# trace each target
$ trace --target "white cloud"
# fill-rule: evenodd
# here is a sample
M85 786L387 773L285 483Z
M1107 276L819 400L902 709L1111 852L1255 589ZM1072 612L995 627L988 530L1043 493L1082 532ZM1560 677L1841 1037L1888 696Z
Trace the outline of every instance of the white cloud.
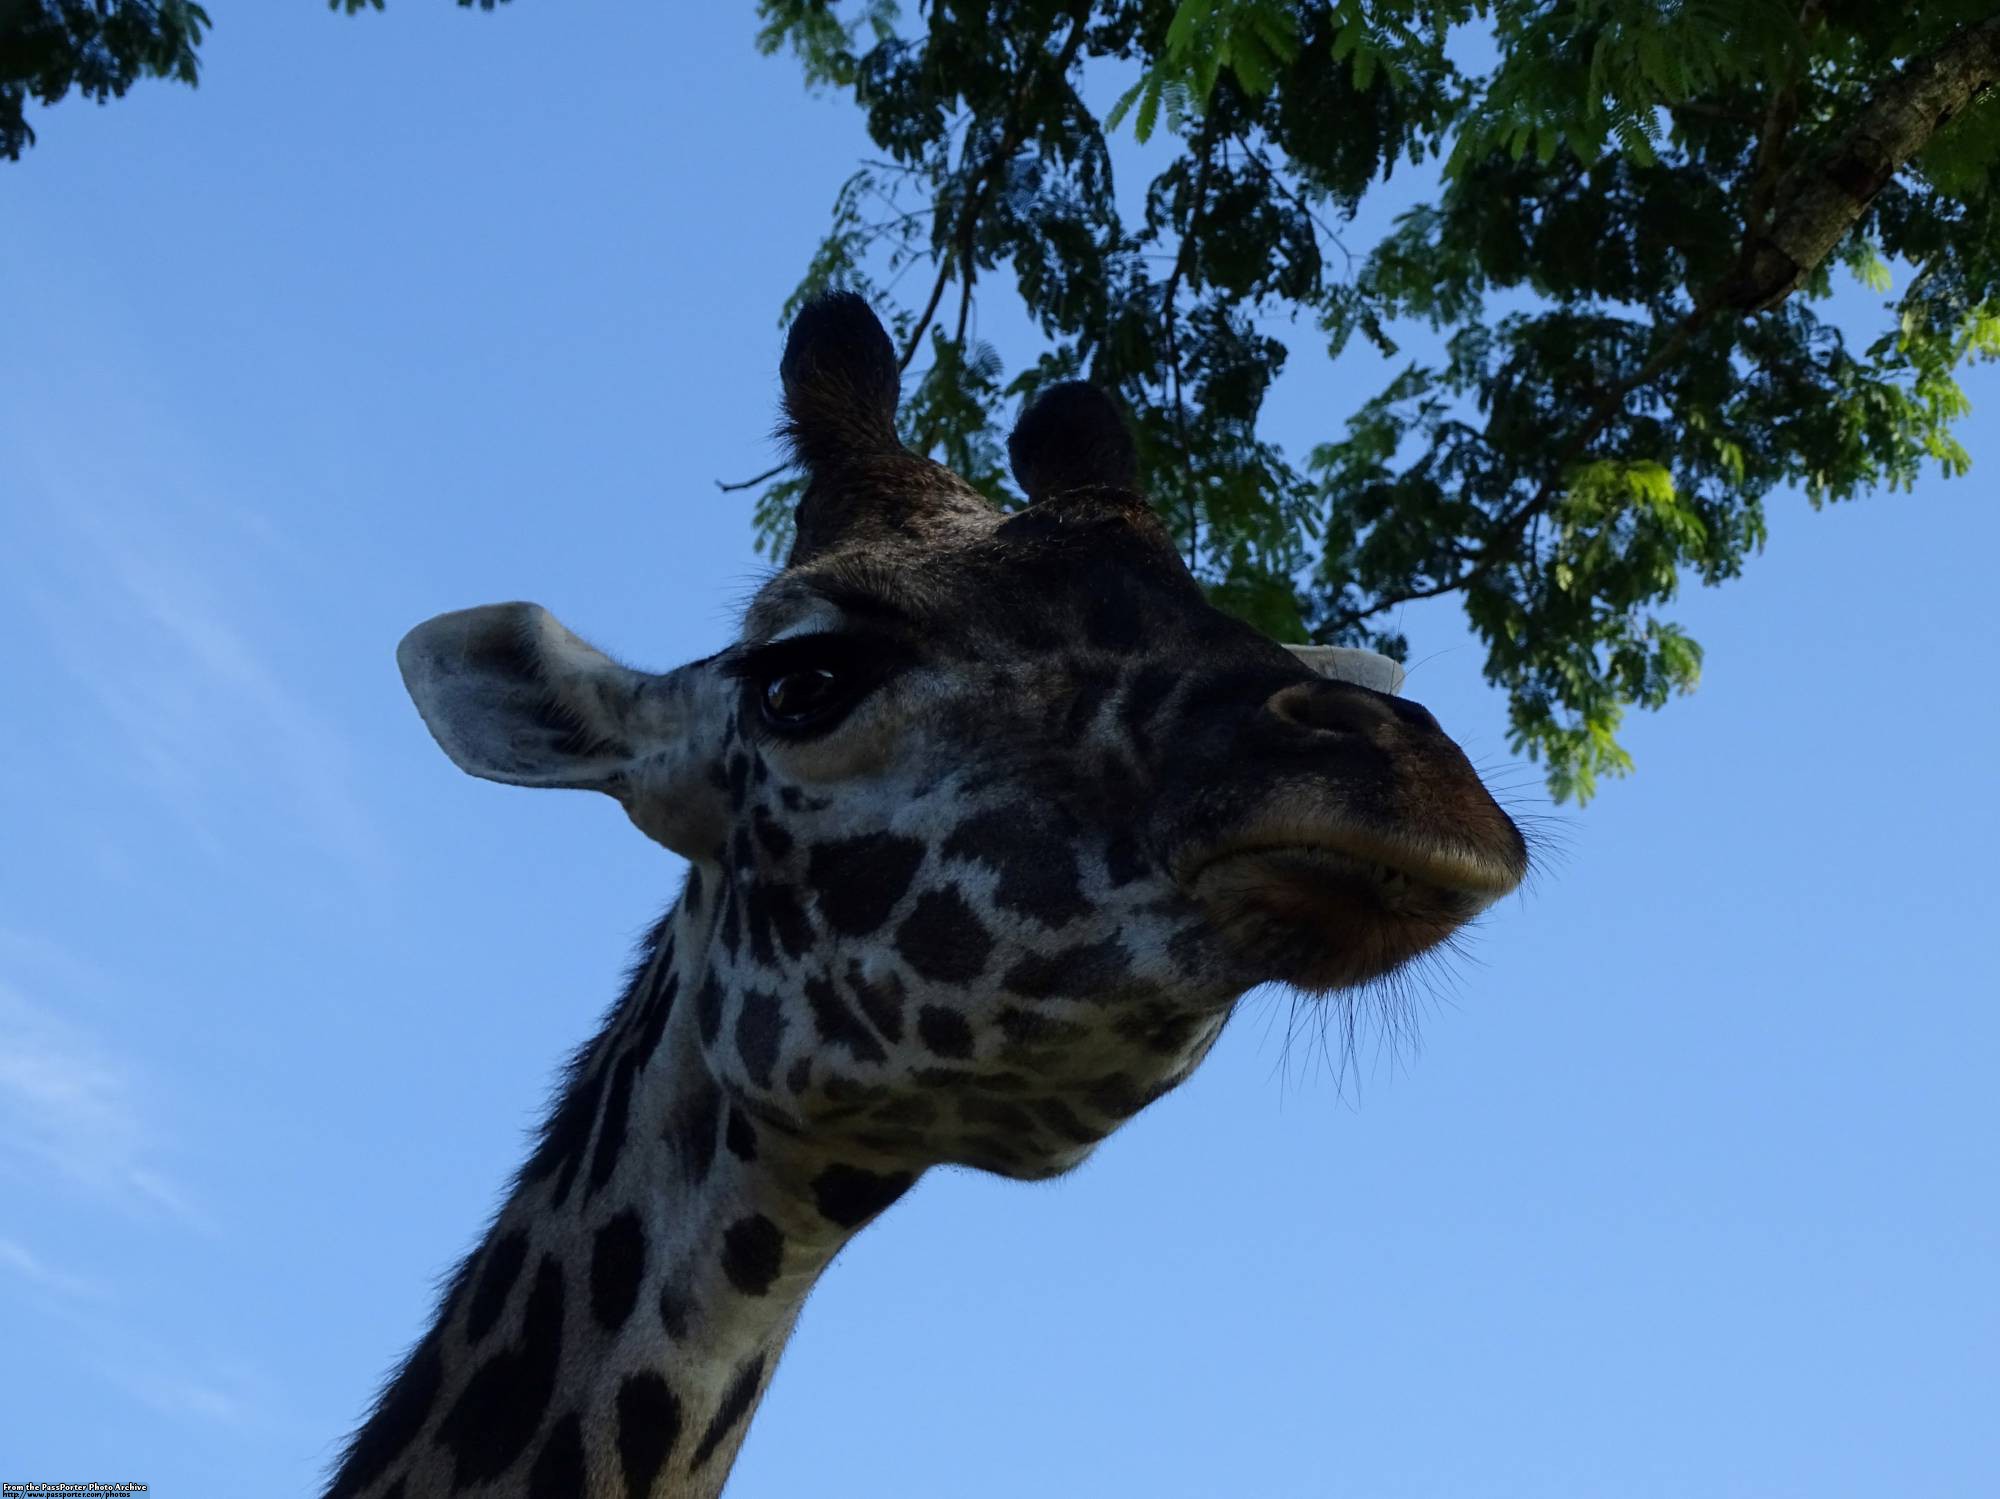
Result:
M22 1244L10 1238L0 1236L0 1268L18 1275L39 1289L55 1292L62 1296L75 1299L101 1299L105 1294L105 1288L91 1279L73 1274L48 1264Z
M72 703L96 710L113 733L72 729L68 735L98 785L135 780L181 823L181 833L218 861L247 839L269 835L274 823L298 834L371 887L386 870L387 846L356 786L348 738L312 700L310 673L274 666L254 599L281 592L285 575L300 576L312 561L295 555L270 522L216 501L189 471L122 472L110 454L83 461L42 450L19 459L32 561L17 561L11 589L39 626L54 659L66 669Z
M201 1373L190 1373L183 1363L159 1349L136 1350L127 1338L99 1366L104 1376L153 1408L171 1416L191 1416L223 1424L242 1424L248 1412L248 1398L221 1387L229 1381Z
M140 1113L141 1082L132 1066L82 1029L35 1002L6 979L0 977L0 1166L16 1174L52 1176L70 1186L138 1213L163 1213L192 1227L208 1228L208 1221L156 1161L158 1129Z

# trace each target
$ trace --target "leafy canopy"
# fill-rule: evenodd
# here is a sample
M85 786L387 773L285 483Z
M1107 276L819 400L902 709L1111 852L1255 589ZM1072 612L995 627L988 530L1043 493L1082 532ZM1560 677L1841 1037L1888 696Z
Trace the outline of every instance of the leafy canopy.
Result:
M142 76L172 77L193 85L198 76L196 49L210 20L202 7L184 0L0 0L0 157L15 161L37 138L24 113L29 98L51 105L73 89L101 103L122 95Z
M904 413L907 437L1010 506L1002 433L1011 407L1046 382L1083 375L1119 393L1136 426L1144 481L1215 600L1277 636L1406 651L1395 611L1414 599L1459 596L1508 702L1515 749L1544 760L1556 795L1588 798L1599 775L1631 766L1615 735L1630 704L1658 707L1698 681L1701 648L1664 614L1684 577L1723 582L1764 542L1766 497L1794 485L1818 505L1968 466L1952 428L1968 411L1953 372L2000 349L2000 0L1132 0L930 0L907 29L893 0L759 0L762 47L794 53L809 84L850 93L882 154L849 177L794 301L835 284L867 290L921 368ZM32 145L26 101L118 97L145 75L195 82L207 12L190 0L0 0L0 157ZM1262 406L1304 327L1309 359L1336 357L1357 335L1391 358L1412 326L1438 334L1442 355L1408 361L1300 455L1261 434ZM1004 266L1047 346L1012 376L970 322L981 280ZM1436 189L1355 257L1337 232L1396 168L1433 162ZM1864 347L1820 314L1838 265L1886 295L1894 262L1913 269ZM781 546L798 483L787 477L762 490L754 514L762 543ZM1113 142L1127 158L1162 162L1139 199L1115 193ZM1079 89L1098 73L1127 85L1100 117ZM899 272L927 270L907 305L893 300ZM350 15L384 0L327 0Z
M1951 428L1968 410L1952 374L1964 359L2000 355L2000 22L1993 0L1678 0L1109 0L930 0L907 28L891 0L760 0L762 47L795 55L809 84L850 94L881 154L848 177L793 302L838 284L863 289L886 315L915 374L905 436L1011 507L1002 434L1017 402L1048 382L1082 375L1118 393L1138 434L1144 483L1215 600L1280 638L1408 650L1394 623L1399 604L1455 594L1487 650L1486 675L1507 693L1514 748L1544 762L1555 795L1587 799L1600 776L1631 768L1616 734L1628 706L1658 707L1698 682L1702 651L1665 613L1684 577L1726 581L1764 541L1766 497L1794 485L1818 505L1968 466ZM1259 429L1266 393L1294 351L1326 361L1358 336L1393 358L1399 329L1434 329L1443 354L1403 364L1304 453L1284 452ZM1394 169L1429 162L1438 186L1364 253L1349 255L1338 231ZM1003 268L1047 345L1019 371L974 335L971 313ZM1892 261L1915 269L1864 347L1822 315L1837 264L1886 293ZM781 547L799 484L786 476L762 489L755 514L762 544ZM1158 163L1141 199L1118 195L1113 160ZM1129 86L1099 115L1081 89L1101 77Z

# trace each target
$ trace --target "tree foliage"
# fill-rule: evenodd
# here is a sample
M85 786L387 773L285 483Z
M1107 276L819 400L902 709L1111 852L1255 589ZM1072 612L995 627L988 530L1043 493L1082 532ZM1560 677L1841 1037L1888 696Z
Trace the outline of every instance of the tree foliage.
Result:
M37 137L24 116L29 98L51 105L73 90L100 103L121 96L142 76L172 77L193 85L198 73L196 49L210 20L201 6L184 0L0 0L0 156L15 161Z
M835 284L863 289L886 315L915 374L905 436L1011 507L1002 436L1014 406L1046 382L1083 375L1118 393L1137 431L1145 484L1216 601L1283 639L1371 645L1401 657L1400 604L1455 594L1487 650L1486 675L1507 693L1515 749L1543 760L1555 794L1587 799L1600 776L1630 768L1616 731L1631 704L1657 708L1698 681L1702 650L1666 613L1683 579L1732 579L1764 541L1767 498L1795 486L1818 505L1968 466L1952 428L1968 407L1952 375L1964 359L2000 355L2000 15L1993 0L1438 0L932 0L907 22L890 0L761 0L762 46L795 54L809 83L852 96L880 153L847 179L793 302ZM1302 453L1283 452L1259 425L1268 391L1293 354L1326 362L1358 336L1400 363L1385 385L1347 410L1327 409L1325 438ZM1394 171L1429 164L1436 186L1371 245L1350 251L1340 232ZM976 332L977 298L1009 288L1046 339L1031 363L1010 372ZM1825 315L1839 267L1886 294L1893 262L1909 272L1864 344ZM768 475L755 512L763 544L782 544L797 481ZM1410 327L1433 330L1441 355L1403 361L1396 342ZM1116 164L1153 168L1142 195L1120 192Z

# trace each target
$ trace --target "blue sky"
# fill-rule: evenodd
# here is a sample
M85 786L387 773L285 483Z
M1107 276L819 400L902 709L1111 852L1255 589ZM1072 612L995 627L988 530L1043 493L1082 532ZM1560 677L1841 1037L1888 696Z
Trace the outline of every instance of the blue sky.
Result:
M778 316L863 138L851 106L804 95L792 64L755 55L749 8L523 1L490 16L405 0L382 16L218 4L204 83L39 114L42 145L3 170L0 623L8 640L0 818L0 1478L141 1479L163 1496L303 1494L427 1312L431 1282L473 1241L567 1050L590 1029L679 868L595 799L508 791L453 772L404 699L391 654L406 627L442 609L524 596L636 664L662 668L716 649L758 574L744 501L713 488L770 462ZM1735 586L1687 594L1678 613L1710 651L1700 694L1630 725L1640 773L1559 822L1561 850L1533 890L1495 910L1410 1046L1365 1049L1341 1086L1284 996L1253 995L1203 1071L1062 1181L1034 1187L938 1172L848 1251L816 1292L740 1462L731 1495L1686 1496L1990 1495L2000 1491L1996 1014L1993 606L2000 371L1971 372L1973 477L1814 514L1796 497L1774 503L1771 547ZM1450 606L1410 611L1415 694L1534 812L1537 776L1507 759L1503 713ZM1274 406L1277 435L1300 447L1378 377L1301 349Z

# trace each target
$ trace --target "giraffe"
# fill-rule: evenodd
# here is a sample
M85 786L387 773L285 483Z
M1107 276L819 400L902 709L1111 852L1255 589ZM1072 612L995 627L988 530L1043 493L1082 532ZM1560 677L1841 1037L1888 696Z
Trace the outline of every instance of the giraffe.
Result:
M446 1495L692 1499L718 1494L810 1287L837 1251L933 1165L957 1164L1027 1180L1060 1174L1197 1067L1245 990L1271 980L1320 994L1368 984L1431 948L1519 883L1528 860L1522 837L1430 714L1413 702L1320 674L1287 649L1209 605L1135 485L1134 445L1110 399L1083 383L1055 386L1023 413L1009 450L1028 507L1006 516L895 436L899 364L864 300L844 292L805 306L780 361L786 435L807 478L789 560L750 603L736 643L660 676L620 666L530 603L467 609L418 625L398 648L404 680L430 732L461 770L503 783L588 789L612 796L644 835L689 861L680 897L644 941L623 996L569 1065L552 1112L489 1230L445 1286L432 1322L337 1461L326 1499L439 1499ZM1331 653L1347 676L1394 669L1379 657Z

